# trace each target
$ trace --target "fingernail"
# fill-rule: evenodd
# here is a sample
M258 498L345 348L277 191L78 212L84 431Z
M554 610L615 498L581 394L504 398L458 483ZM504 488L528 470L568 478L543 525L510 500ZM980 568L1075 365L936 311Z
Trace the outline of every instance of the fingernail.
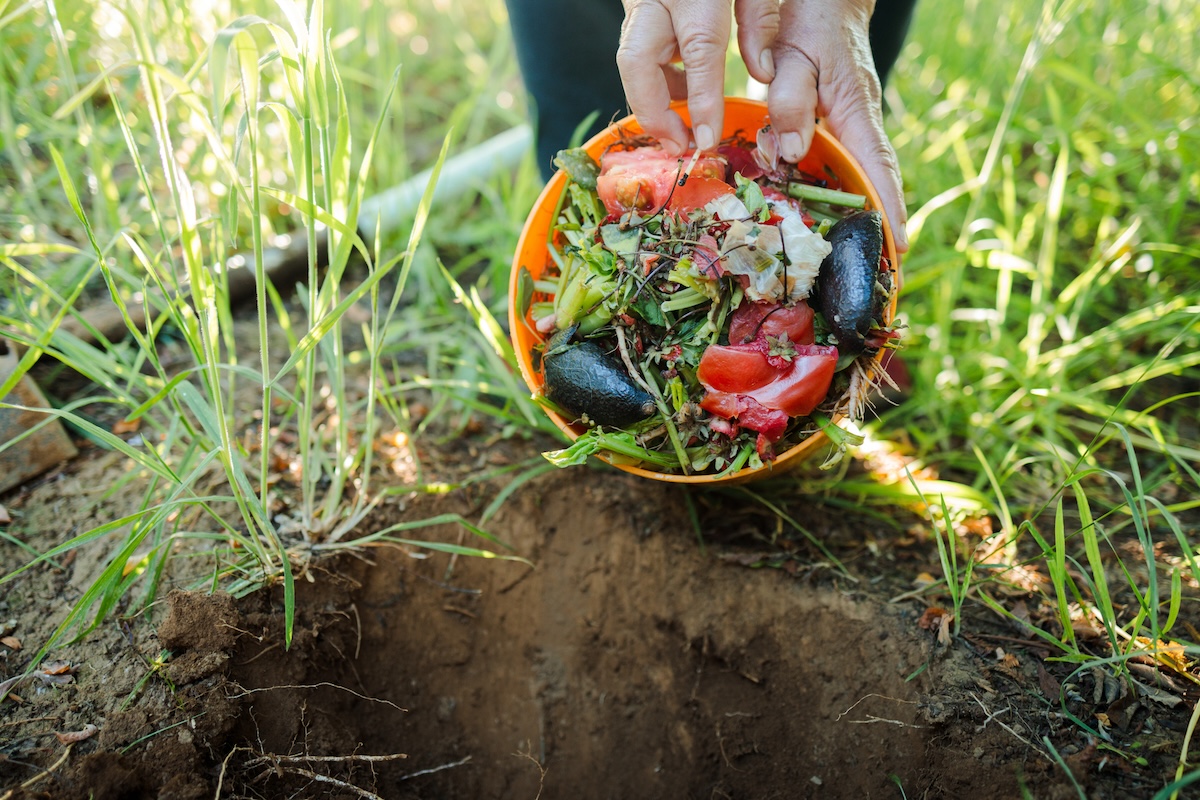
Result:
M680 145L672 139L660 138L660 143L665 152L671 155L680 155L686 148Z
M895 235L897 249L902 252L907 252L909 248L909 242L905 223L902 223L896 227L896 237Z
M805 151L804 143L799 133L789 132L780 135L779 139L780 151L782 156L785 160L793 163L798 161L804 156Z
M760 67L766 75L768 81L772 80L775 75L775 66L772 52L769 48L763 50L759 59Z
M711 127L707 125L699 125L694 130L694 134L697 147L701 150L706 150L716 146L716 141L715 136Z

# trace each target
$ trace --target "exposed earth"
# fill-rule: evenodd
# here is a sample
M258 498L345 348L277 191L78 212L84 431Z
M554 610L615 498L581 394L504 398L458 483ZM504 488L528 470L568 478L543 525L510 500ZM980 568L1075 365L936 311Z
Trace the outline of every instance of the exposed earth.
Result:
M920 587L939 571L936 544L921 517L900 508L875 517L816 496L792 498L786 510L829 550L825 554L748 496L659 485L606 468L578 468L539 476L511 495L485 527L524 561L469 558L391 544L309 562L298 581L295 639L286 650L279 587L238 597L195 590L182 558L147 613L126 604L80 641L59 648L0 705L0 799L63 798L381 797L386 798L999 798L1150 797L1173 779L1195 694L1176 685L1158 696L1139 694L1093 670L1075 674L1031 633L970 601L958 637L939 610L947 599ZM42 550L135 508L137 492L104 493L125 469L113 454L84 446L81 457L0 500L14 519L0 545L0 575L28 562L20 541ZM18 676L103 568L114 543L103 540L33 568L2 587L0 680ZM548 443L501 439L481 425L441 445L425 444L424 460L442 481L531 456ZM398 495L367 521L367 530L452 511L474 521L504 484L494 480L447 493ZM1040 596L1012 584L1002 601L1037 620ZM412 532L413 538L462 542L460 527L446 525ZM1111 743L1092 735L1071 717L1101 730Z

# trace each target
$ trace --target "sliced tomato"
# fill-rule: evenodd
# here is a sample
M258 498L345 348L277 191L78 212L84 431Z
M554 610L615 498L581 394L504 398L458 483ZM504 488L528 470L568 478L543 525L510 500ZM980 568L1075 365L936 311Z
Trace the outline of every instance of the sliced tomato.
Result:
M823 401L830 387L838 359L837 348L829 346L807 345L797 347L795 356L778 367L772 367L760 345L751 344L734 346L709 346L702 355L697 375L707 391L700 406L727 419L734 418L716 409L730 410L730 402L736 403L741 397L748 397L765 408L783 412L790 417L808 416ZM715 397L722 394L734 395L734 399ZM745 421L738 417L739 424L750 427ZM769 373L770 377L765 383L761 380Z
M693 174L688 179L683 186L676 186L668 202L668 208L673 211L684 214L696 209L704 207L708 202L721 196L735 193L735 189L723 180L715 178L699 177Z
M790 307L775 303L761 303L745 301L735 310L730 319L729 340L731 344L739 344L753 341L761 336L780 337L785 332L792 343L805 345L814 343L813 321L814 312L805 301L801 300Z
M610 151L601 157L601 173L597 181L597 191L609 214L620 214L631 210L646 211L661 209L677 189L676 182L690 162L690 152L678 157L668 155L657 146L624 151ZM699 159L690 174L688 184L697 179L725 180L726 166L723 158L707 156Z
M786 413L764 407L750 396L719 392L707 392L700 402L701 407L715 416L725 419L736 419L739 426L759 432L771 442L776 441L785 433L788 423L788 417Z
M763 347L752 343L728 346L712 345L705 349L698 366L697 377L706 388L712 390L744 393L765 386L779 377L780 371L768 363Z
M823 401L829 389L836 367L838 356L836 348L809 345L797 348L797 354L779 378L763 387L751 391L749 395L765 407L783 411L792 417L808 416Z

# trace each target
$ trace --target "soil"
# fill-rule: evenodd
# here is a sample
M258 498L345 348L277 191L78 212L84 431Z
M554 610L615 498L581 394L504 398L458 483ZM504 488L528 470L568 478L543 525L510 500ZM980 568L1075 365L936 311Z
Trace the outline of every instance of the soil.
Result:
M1194 698L1177 686L1157 697L1133 694L1098 671L1075 675L1033 636L971 602L959 636L944 625L935 598L915 590L937 570L937 549L917 517L893 508L889 520L837 506L818 496L789 498L788 511L829 551L825 554L742 494L672 488L603 468L576 468L531 479L510 497L485 527L524 561L468 558L395 543L313 560L298 579L295 639L285 648L281 589L271 587L239 597L199 590L182 576L170 574L148 610L126 603L82 639L58 649L0 705L0 798L530 798L1002 798L1149 797L1173 779ZM0 500L14 517L9 536L44 548L136 508L137 491L107 491L125 469L114 455L86 447L80 459ZM107 563L112 545L102 540L24 572L2 588L0 679L19 675ZM516 463L547 443L502 439L479 426L425 453L447 481L489 464ZM446 493L398 495L365 522L364 531L450 512L475 521L504 484L493 480ZM417 530L421 539L472 544L455 525ZM8 539L0 545L2 574L25 562L25 553ZM1036 611L1035 592L1014 591L1004 602ZM1070 719L1099 726L1107 742Z

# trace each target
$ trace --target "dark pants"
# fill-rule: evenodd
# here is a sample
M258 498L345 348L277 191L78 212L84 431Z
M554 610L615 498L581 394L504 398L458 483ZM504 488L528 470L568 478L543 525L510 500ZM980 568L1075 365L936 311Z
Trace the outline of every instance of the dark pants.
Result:
M552 160L557 151L569 145L578 125L595 111L598 116L583 133L583 141L603 129L611 121L628 113L615 58L624 14L620 0L506 0L521 71L534 111L538 165L546 180L554 171ZM917 0L879 0L870 27L870 42L880 80L884 84L903 44Z

